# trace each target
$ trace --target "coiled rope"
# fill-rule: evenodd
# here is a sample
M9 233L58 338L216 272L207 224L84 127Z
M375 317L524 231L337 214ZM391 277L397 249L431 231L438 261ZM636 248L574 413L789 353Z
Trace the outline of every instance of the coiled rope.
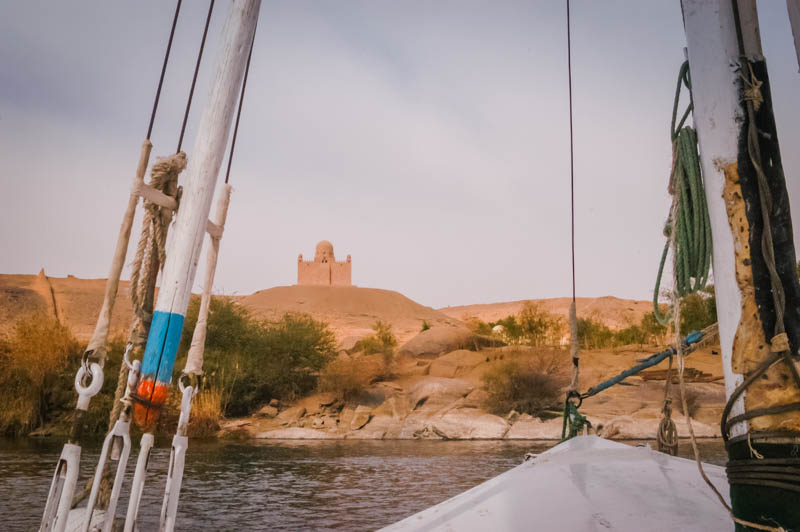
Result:
M666 325L671 317L661 313L658 305L659 293L663 271L674 233L675 244L674 249L675 285L672 290L680 297L702 290L707 284L711 264L712 242L710 223L703 185L698 152L696 130L684 124L693 108L691 97L691 81L688 60L680 68L672 113L671 132L673 155L669 186L669 191L674 204L664 230L667 241L664 246L660 262L653 297L654 313L660 325ZM690 102L676 126L680 96L683 85L690 93Z
M174 215L172 211L145 200L143 204L144 213L141 232L131 272L130 295L133 308L133 319L130 329L129 342L138 350L146 343L149 327L152 320L152 307L156 277L164 265L166 258L165 245L169 226ZM150 186L173 198L178 199L178 175L187 167L186 153L180 152L171 156L159 158L151 170ZM121 400L125 392L127 382L128 368L126 364L121 363L112 408L109 418L111 428L119 417L124 405Z

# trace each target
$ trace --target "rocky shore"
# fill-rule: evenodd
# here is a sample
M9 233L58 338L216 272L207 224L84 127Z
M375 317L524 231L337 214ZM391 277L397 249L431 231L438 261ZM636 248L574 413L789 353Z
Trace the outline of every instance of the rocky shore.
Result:
M537 417L512 411L504 415L489 412L482 377L493 365L513 357L522 361L537 350L530 348L471 345L472 349L447 349L455 344L464 347L463 338L455 343L439 342L440 354L430 353L431 342L410 341L397 356L395 376L387 380L373 383L356 398L346 400L333 393L318 393L287 405L274 400L250 417L224 421L220 436L262 439L435 439L450 440L471 439L556 440L561 438L562 423L561 412L555 408ZM636 376L584 402L580 410L590 421L597 435L615 439L653 439L657 431L663 405L665 380ZM713 348L703 348L692 354L686 362L696 373L705 375L704 382L687 383L687 394L695 435L706 438L719 436L718 420L724 403L724 387L717 375L721 370L718 356ZM582 358L582 381L585 388L610 377L660 348L656 346L630 346L625 348L584 352ZM688 428L675 400L673 404L673 414L680 437L689 437Z

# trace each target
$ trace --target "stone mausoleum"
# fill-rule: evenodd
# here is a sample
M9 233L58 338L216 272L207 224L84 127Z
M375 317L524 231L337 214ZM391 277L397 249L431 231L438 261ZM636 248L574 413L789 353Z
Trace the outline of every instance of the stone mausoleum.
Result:
M351 279L351 256L347 255L346 261L338 263L335 259L333 246L329 241L323 240L317 244L314 261L304 261L302 253L298 257L297 284L302 285L331 286L352 286Z

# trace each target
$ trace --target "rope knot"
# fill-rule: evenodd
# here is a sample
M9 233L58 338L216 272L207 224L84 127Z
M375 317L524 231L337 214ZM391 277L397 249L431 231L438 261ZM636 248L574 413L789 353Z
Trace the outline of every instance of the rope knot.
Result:
M146 311L143 307L151 277L157 275L157 271L163 268L166 258L165 244L168 227L172 220L173 214L171 210L162 208L156 204L145 201L141 235L134 260L131 278L131 297L134 309L135 319L144 320ZM170 156L157 158L151 169L151 177L149 185L167 195L176 199L179 191L178 184L178 176L187 167L187 158L185 152L178 152Z
M753 71L750 63L748 62L747 64L749 72L749 79L743 75L740 70L739 74L744 83L744 100L752 102L754 111L758 111L764 100L761 89L763 82L757 79Z

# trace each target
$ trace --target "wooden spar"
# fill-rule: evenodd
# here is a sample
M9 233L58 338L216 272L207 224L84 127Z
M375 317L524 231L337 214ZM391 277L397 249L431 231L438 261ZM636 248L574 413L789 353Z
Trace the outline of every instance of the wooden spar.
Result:
M800 67L800 0L787 0L787 8L793 35L795 48L799 67Z
M222 41L212 85L189 160L181 203L166 252L167 257L149 336L142 365L142 377L137 390L138 395L156 408L140 404L136 404L135 419L142 428L149 429L157 418L158 408L166 399L185 316L201 250L214 190L226 147L260 7L260 0L233 0L223 31Z
M153 144L147 138L143 143L137 168L127 206L119 232L111 267L106 283L103 303L93 335L87 347L87 351L94 354L101 366L105 363L106 346L113 308L117 293L121 274L128 248L132 226L139 197L139 191L145 187L144 178Z
M722 358L727 398L760 363L771 355L770 342L774 335L776 312L769 275L761 245L764 228L757 175L748 146L749 114L747 99L754 102L752 93L747 94L743 75L750 81L750 68L760 84L762 101L752 115L758 131L758 149L773 202L770 217L776 269L786 294L785 325L791 352L796 355L800 346L800 289L797 277L791 218L772 107L766 63L762 55L755 0L682 0L694 105L694 117L714 243L713 262ZM800 507L786 503L797 491L778 486L758 464L758 456L790 461L800 441L800 412L790 411L741 421L731 427L727 449L731 464L755 468L743 476L731 467L729 474L733 511L737 517L765 525L791 527L800 526ZM795 387L788 365L778 362L752 383L734 404L729 417L800 401L800 390ZM784 473L793 474L787 464Z

